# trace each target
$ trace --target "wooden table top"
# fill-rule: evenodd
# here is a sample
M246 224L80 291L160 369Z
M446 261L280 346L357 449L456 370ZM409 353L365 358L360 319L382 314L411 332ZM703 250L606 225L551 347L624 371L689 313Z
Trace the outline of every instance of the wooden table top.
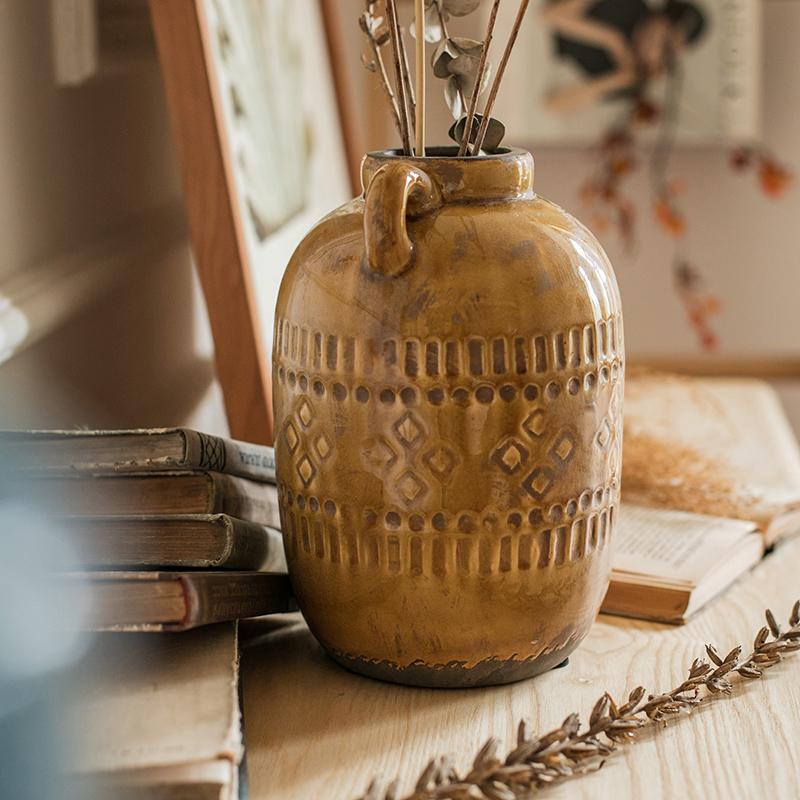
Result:
M372 776L400 777L402 794L410 792L420 771L433 755L451 754L462 771L490 734L501 738L503 754L514 739L518 719L526 716L539 732L554 729L569 712L578 711L586 718L595 700L607 689L617 699L640 683L650 690L669 690L679 684L693 658L704 655L704 643L712 642L724 653L739 642L747 646L763 621L763 610L769 606L783 622L800 591L800 539L782 544L753 571L686 625L678 628L602 615L565 668L511 686L468 690L426 690L389 685L350 674L327 659L298 616L247 624L244 632L254 637L242 655L246 747L251 800L352 800L362 796ZM702 705L690 716L642 733L635 743L624 746L600 771L565 782L540 794L548 798L723 798L738 797L800 798L800 656L797 652L755 682L738 681L733 694Z

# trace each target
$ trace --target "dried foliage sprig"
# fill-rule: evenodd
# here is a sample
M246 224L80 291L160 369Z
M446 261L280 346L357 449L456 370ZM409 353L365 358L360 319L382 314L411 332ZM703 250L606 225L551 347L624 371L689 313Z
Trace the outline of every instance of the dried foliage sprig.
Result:
M370 43L372 54L362 58L365 68L379 73L406 155L424 155L424 119L425 115L424 70L424 45L425 41L437 44L431 59L433 75L445 81L444 96L455 122L449 133L459 145L457 154L461 156L478 155L484 145L490 150L497 149L506 129L491 113L506 65L516 41L529 0L522 0L489 95L483 114L478 114L477 107L480 96L489 83L491 68L487 58L488 48L492 38L500 0L493 1L484 41L461 36L451 36L447 27L450 17L465 17L479 7L481 0L414 0L414 23L408 29L417 40L415 69L416 93L411 78L408 55L399 22L396 0L382 0L388 22L385 26L382 17L376 14L377 0L366 0L366 10L359 18L359 22ZM394 81L390 80L381 49L387 42L391 43ZM412 150L412 132L416 146Z
M705 649L708 660L697 657L690 666L687 678L671 691L649 695L641 685L633 690L623 703L617 704L607 692L594 704L587 726L582 728L578 714L569 714L558 728L543 735L531 735L524 719L519 725L516 746L503 758L498 756L499 741L492 737L480 749L467 773L460 775L449 758L434 758L423 770L412 793L401 800L517 800L555 783L601 768L620 744L630 742L643 727L686 715L706 699L733 692L733 676L749 680L761 678L765 671L779 663L785 654L800 650L800 603L798 599L790 612L788 630L782 630L771 611L766 611L766 625L756 633L751 653L742 659L742 646L733 647L724 657L710 643ZM399 800L397 780L385 790L374 780L361 800Z
M397 99L388 76L382 53L382 49L391 38L389 30L381 16L375 14L376 0L367 0L366 9L359 17L359 25L366 36L372 53L371 57L362 55L362 62L366 69L379 74L383 88L390 106L393 120L398 132L402 137L402 124Z
M403 56L404 44L402 39L397 15L396 0L386 0L386 7L395 73L400 121L400 131L405 155L411 155L411 129L409 121L410 117L406 95L406 85L403 73Z
M462 156L466 155L468 146L471 141L471 133L477 109L478 100L485 80L488 75L488 51L493 37L493 33L499 6L500 0L494 0L487 27L487 32L483 44L475 81L470 99L459 148L458 155Z
M529 0L521 0L511 32L489 92L488 98L484 109L482 121L477 133L472 152L474 156L481 152L491 118L491 114L505 70L529 4Z

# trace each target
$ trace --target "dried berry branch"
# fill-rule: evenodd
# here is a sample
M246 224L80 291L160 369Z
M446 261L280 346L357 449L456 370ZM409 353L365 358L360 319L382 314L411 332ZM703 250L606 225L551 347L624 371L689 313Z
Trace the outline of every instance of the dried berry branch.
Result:
M481 53L477 74L470 100L461 141L458 152L459 157L466 155L477 107L478 100L483 84L488 62L487 58L489 48L492 38L500 0L494 0L489 19Z
M512 50L515 43L527 9L529 4L529 0L521 0L517 15L491 87L473 149L472 154L476 156L480 153L490 121L492 109Z
M374 10L376 4L375 0L367 0L367 10L359 16L359 25L369 41L372 52L372 59L362 55L362 62L369 71L379 73L384 91L388 99L394 122L398 132L402 136L402 128L400 115L396 97L387 73L381 50L384 45L389 41L390 34L387 28L383 26L383 18L375 15Z
M723 658L713 645L706 645L707 660L698 657L690 666L687 678L673 690L658 695L646 694L644 687L636 687L619 706L607 692L594 705L586 728L582 730L578 714L570 714L557 729L540 736L531 735L524 720L519 725L516 745L503 759L498 756L498 740L490 738L478 752L469 771L460 776L448 758L434 758L423 770L412 793L401 800L518 800L550 785L602 767L619 744L632 741L640 729L652 723L660 723L690 713L696 706L714 696L731 693L733 689L731 679L735 673L745 679L759 679L768 668L780 662L785 654L800 650L800 600L794 604L789 619L789 628L783 631L770 610L766 611L766 624L755 636L752 652L743 659L741 646L734 647ZM385 790L374 780L361 800L399 800L397 780Z

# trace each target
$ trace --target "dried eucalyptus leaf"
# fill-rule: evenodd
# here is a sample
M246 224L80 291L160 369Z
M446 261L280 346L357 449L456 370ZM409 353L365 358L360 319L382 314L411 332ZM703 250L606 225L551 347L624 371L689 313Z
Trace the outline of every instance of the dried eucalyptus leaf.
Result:
M490 118L485 138L483 142L482 149L487 152L496 151L505 135L506 130L504 124L495 118Z
M465 78L470 78L474 81L477 77L477 73L480 59L468 54L464 53L458 55L450 60L447 64L447 68L450 74L456 75Z
M456 119L461 117L465 110L461 101L461 94L459 91L459 84L458 80L455 76L451 76L446 82L444 91L445 101L452 115Z
M449 40L452 44L459 52L475 56L475 57L479 58L483 48L483 42L466 37L460 37L451 37Z
M502 122L494 118L490 118L482 149L485 151L493 151L499 146L505 134L505 127ZM462 141L466 122L466 116L461 116L450 128L448 134L450 138L459 143ZM469 138L469 143L473 144L483 118L482 114L475 114L472 123Z
M475 11L480 6L480 0L441 0L443 11L456 17L465 16Z
M425 7L425 41L432 44L437 43L443 39L444 34L439 15L434 4L432 3ZM408 27L408 31L412 38L416 39L416 25L412 22Z
M359 18L359 25L364 33L372 37L377 36L380 28L383 23L383 17L379 16L375 16L368 12L364 12Z
M449 138L460 144L463 139L466 122L466 115L463 115L452 124L448 132ZM479 124L478 115L473 116L469 139L470 143L474 142L475 136L477 132Z
M373 59L369 58L366 54L362 52L361 55L361 64L369 71L374 73L377 69L377 65Z
M450 74L448 67L449 63L459 55L459 51L452 39L443 39L433 52L431 60L434 76L441 78L447 78Z

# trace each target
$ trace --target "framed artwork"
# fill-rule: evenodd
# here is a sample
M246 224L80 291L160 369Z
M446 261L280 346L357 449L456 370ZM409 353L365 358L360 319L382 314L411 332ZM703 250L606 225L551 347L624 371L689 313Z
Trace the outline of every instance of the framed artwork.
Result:
M215 345L217 368L232 437L270 444L273 436L270 383L270 362L275 304L282 275L295 247L316 221L352 196L355 188L347 157L341 123L342 116L329 47L324 3L319 0L151 0L150 7L184 185L186 207L194 256L206 300Z
M539 0L535 14L530 14L521 34L525 39L508 68L518 92L498 101L498 116L506 122L510 138L546 145L591 145L625 113L626 105L645 81L654 100L668 112L676 143L690 145L725 144L757 140L760 130L762 0Z

